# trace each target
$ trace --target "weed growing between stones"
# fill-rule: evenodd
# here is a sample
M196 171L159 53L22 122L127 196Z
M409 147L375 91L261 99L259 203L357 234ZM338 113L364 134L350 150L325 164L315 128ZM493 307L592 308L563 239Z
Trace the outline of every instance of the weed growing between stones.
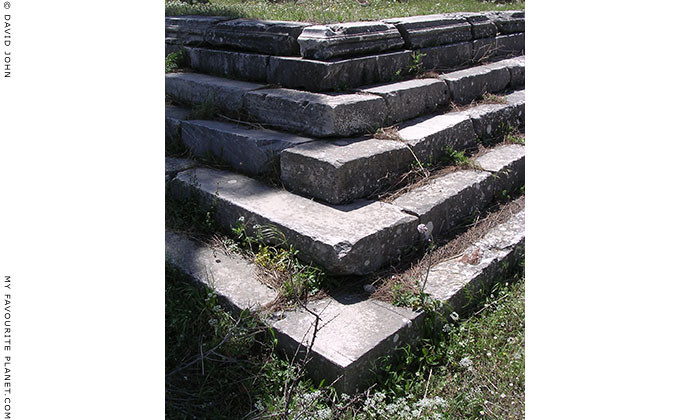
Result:
M183 51L177 51L167 55L165 59L165 73L169 73L179 69L184 66L185 60L185 56Z

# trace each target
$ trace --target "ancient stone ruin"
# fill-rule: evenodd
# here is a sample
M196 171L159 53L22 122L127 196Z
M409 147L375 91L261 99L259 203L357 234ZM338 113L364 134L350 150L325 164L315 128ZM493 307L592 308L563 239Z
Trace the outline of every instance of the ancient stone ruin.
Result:
M166 17L166 54L182 50L190 70L166 74L166 144L183 145L194 159L166 158L167 193L180 198L196 195L200 206L213 207L217 223L228 230L242 217L248 227L268 224L280 230L289 244L298 249L300 258L346 280L387 267L421 239L418 226L432 222L435 234L447 231L493 204L499 195L518 191L524 184L524 144L505 142L506 135L524 131L525 111L524 12L489 12L435 15L329 25L192 16ZM312 344L311 375L317 380L335 381L338 388L350 392L368 383L376 359L402 343L414 343L426 313L385 303L358 292L309 301L308 306L266 315L265 321L274 328L281 347L291 353L309 346L316 312L325 323ZM472 243L462 255L431 267L425 291L442 302L459 307L470 288L496 281L503 272L522 260L524 245L524 213L522 209ZM275 298L278 292L257 279L257 267L237 256L224 254L170 230L166 234L166 258L197 281L214 287L232 310L260 310ZM450 152L477 151L471 167L446 171L387 200L377 198L379 192L399 188L400 178L412 168L437 163ZM224 115L224 119L200 117L197 108L209 107ZM223 170L203 164L210 159L223 165Z

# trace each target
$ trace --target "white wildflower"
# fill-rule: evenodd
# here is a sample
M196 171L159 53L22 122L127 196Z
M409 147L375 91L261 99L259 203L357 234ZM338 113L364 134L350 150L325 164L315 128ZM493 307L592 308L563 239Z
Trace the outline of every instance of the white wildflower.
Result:
M456 312L452 312L449 316L455 322L457 322L459 320L459 316Z

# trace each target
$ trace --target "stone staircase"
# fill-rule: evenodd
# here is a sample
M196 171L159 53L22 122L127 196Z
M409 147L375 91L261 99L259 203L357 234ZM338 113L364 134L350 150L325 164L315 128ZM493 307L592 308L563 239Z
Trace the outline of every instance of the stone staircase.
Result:
M201 208L212 209L219 227L228 231L243 217L250 235L256 225L274 225L305 261L320 267L337 278L350 279L376 272L400 260L407 250L420 243L419 224L433 223L435 235L454 231L458 224L488 208L499 196L519 190L524 184L524 145L504 142L506 134L524 130L524 14L520 12L489 12L425 16L335 25L311 25L293 22L271 22L213 17L166 17L166 52L183 51L189 62L187 71L166 74L166 146L184 147L193 159L165 158L169 194L180 200L195 198ZM268 317L282 348L291 353L309 345L316 312L328 324L317 333L312 349L311 374L317 379L338 380L336 387L350 393L371 379L374 360L402 343L416 341L425 314L350 292L310 302L307 306ZM425 291L437 299L461 307L469 289L491 283L522 258L524 245L524 211L517 212L470 245L471 264L459 257L432 267ZM199 282L215 287L232 310L261 309L277 297L278 292L259 281L254 265L236 256L224 255L176 232L166 233L166 252L169 260ZM471 165L429 172L426 167L437 167L450 154L464 151L473 157ZM407 181L415 170L427 174L419 183Z

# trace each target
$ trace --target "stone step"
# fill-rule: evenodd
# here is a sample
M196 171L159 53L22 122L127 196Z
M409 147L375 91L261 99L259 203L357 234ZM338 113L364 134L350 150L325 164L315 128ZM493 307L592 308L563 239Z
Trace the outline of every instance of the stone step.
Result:
M288 242L300 251L300 258L317 265L336 275L367 274L393 261L418 240L416 225L430 221L441 230L453 227L460 221L484 208L503 190L517 187L524 178L524 145L506 145L489 150L482 160L491 170L460 170L435 179L399 197L391 204L381 202L359 201L346 205L326 205L283 190L269 187L256 180L229 172L207 168L196 168L178 173L171 183L171 192L179 198L199 199L199 205L206 209L212 208L220 225L227 230L235 226L239 218L243 216L251 234L255 225L273 225L284 234Z
M198 198L201 208L215 208L216 221L225 229L235 227L238 219L244 217L250 233L254 233L254 225L273 225L283 233L290 244L300 251L300 258L313 263L335 274L367 274L395 260L406 247L417 239L417 218L406 213L391 205L379 202L363 201L344 206L327 206L284 190L271 188L254 179L224 171L206 168L197 168L179 173L171 182L171 193L180 198Z
M524 145L500 145L490 150L484 155L476 159L476 163L484 170L460 170L438 177L423 185L407 192L394 200L392 204L419 218L421 224L432 222L436 232L440 232L453 228L464 219L478 213L497 198L503 191L511 192L524 184L525 163Z
M307 310L300 306L294 309L264 314L265 322L274 329L279 347L290 357L302 352L311 345L311 361L307 366L310 375L317 384L324 380L329 384L340 378L335 384L338 391L351 393L362 390L374 380L376 372L372 368L380 357L392 353L394 349L409 344L414 345L422 332L425 313L395 306L370 298L364 293L350 292L306 303ZM498 281L524 257L524 209L488 231L459 255L431 267L424 292L459 311L468 304L477 291ZM254 265L238 256L229 256L220 251L199 244L178 233L166 232L166 259L185 272L193 281L215 289L224 306L235 312L245 310L260 310L272 302L278 294L275 290L259 282ZM312 340L314 328L318 328L313 344ZM462 258L469 253L476 258Z
M500 61L442 75L438 78L424 78L384 84L361 89L356 93L316 93L283 88L267 89L263 85L194 73L170 73L166 75L166 94L179 102L194 105L212 104L218 109L227 113L245 112L256 121L278 129L319 137L346 137L370 133L381 127L431 113L437 108L445 106L453 99L458 104L468 103L480 97L485 93L496 93L508 88L521 88L524 83L524 57Z
M214 160L229 165L236 171L255 175L278 171L278 159L281 151L290 147L311 142L312 139L299 136L292 134L262 129L253 129L246 126L224 122L200 120L181 121L181 140L193 156Z
M356 56L399 49L404 45L404 40L395 26L382 22L352 22L348 23L325 25L316 25L305 28L299 36L298 41L302 57L323 60L327 60L334 57L343 57Z
M399 176L410 170L417 160L423 163L435 163L446 154L448 148L459 151L476 146L479 138L488 143L508 127L520 127L524 125L524 94L520 90L504 97L505 104L478 105L460 112L451 112L412 120L400 127L397 134L398 139L361 139L320 140L285 150L280 156L281 178L287 188L304 195L335 204L347 203L355 199L365 197L391 184Z
M196 73L179 72L177 73L166 73L165 78L165 90L167 95L180 103L192 106L208 104L213 105L221 111L228 113L236 113L243 109L243 98L246 93L264 87L264 85Z
M180 127L181 121L189 117L191 111L188 109L171 105L166 105L165 110L165 142L166 146L172 146L180 137Z
M168 181L172 180L176 175L176 174L185 170L190 169L198 165L196 162L192 160L183 158L167 157L165 159L165 180Z

